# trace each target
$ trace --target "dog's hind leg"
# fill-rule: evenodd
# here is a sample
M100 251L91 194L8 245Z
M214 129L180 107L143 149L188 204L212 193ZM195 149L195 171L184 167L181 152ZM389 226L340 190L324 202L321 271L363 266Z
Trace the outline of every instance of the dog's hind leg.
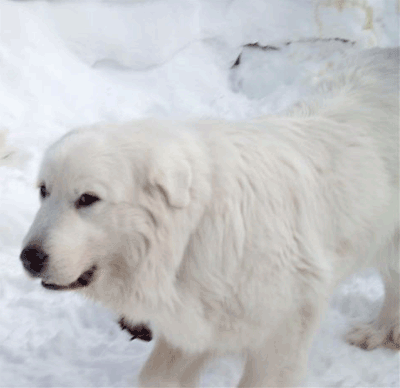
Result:
M197 387L201 371L208 358L208 354L188 354L179 349L173 347L162 337L158 338L152 353L142 369L139 376L139 387L161 387L165 388L192 387Z
M400 236L399 229L397 229L389 243L387 244L379 251L376 259L379 261L379 267L385 286L385 298L379 315L373 322L358 325L349 332L346 339L350 344L355 345L367 350L371 350L378 347L388 347L396 350L400 350L400 280L399 257L399 244Z

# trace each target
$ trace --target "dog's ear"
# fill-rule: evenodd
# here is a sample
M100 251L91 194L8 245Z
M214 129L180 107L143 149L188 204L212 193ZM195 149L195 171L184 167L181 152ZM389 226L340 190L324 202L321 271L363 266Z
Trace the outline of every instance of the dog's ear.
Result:
M166 196L168 203L171 207L182 208L188 206L190 199L190 190L192 182L192 174L191 167L185 156L178 146L170 145L157 150L153 155L149 178L150 184L160 189Z

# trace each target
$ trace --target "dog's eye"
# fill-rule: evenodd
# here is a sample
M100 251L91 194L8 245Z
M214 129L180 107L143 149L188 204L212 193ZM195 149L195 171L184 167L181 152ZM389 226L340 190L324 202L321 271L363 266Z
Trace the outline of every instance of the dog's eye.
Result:
M76 200L75 207L78 209L83 207L87 207L98 201L100 201L100 198L95 195L86 193L83 193L77 201Z
M45 185L43 183L40 187L40 195L42 199L47 198L45 197L49 196L49 192L47 190Z

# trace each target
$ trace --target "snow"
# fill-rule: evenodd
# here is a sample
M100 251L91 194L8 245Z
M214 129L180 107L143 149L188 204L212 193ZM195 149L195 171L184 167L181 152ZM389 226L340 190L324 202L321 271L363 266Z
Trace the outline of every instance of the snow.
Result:
M311 93L313 84L330 61L339 59L352 51L375 46L398 46L398 2L393 0L152 0L54 1L0 1L0 148L2 144L2 130L8 129L7 146L0 151L4 164L0 171L0 387L135 387L137 374L154 343L130 342L128 334L120 330L112 313L72 293L51 293L25 276L18 258L22 240L38 207L38 195L35 189L35 177L43 150L54 140L73 127L101 121L117 121L151 116L166 117L222 117L230 120L251 118L262 114L278 112ZM369 352L347 345L342 338L355 321L369 321L377 314L383 299L383 285L377 274L371 271L352 277L337 290L312 346L304 387L399 387L399 354L387 349L379 349ZM237 357L217 359L207 370L202 381L203 386L224 387L237 385L242 365ZM330 38L348 39L348 43Z

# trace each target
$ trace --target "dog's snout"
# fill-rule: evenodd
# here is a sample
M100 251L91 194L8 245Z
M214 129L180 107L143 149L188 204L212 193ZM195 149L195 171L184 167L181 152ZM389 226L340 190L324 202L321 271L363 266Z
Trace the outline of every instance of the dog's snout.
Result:
M29 245L25 247L21 253L20 258L22 262L24 267L31 275L35 276L39 276L44 270L48 260L48 256L45 252L40 246L36 245Z

